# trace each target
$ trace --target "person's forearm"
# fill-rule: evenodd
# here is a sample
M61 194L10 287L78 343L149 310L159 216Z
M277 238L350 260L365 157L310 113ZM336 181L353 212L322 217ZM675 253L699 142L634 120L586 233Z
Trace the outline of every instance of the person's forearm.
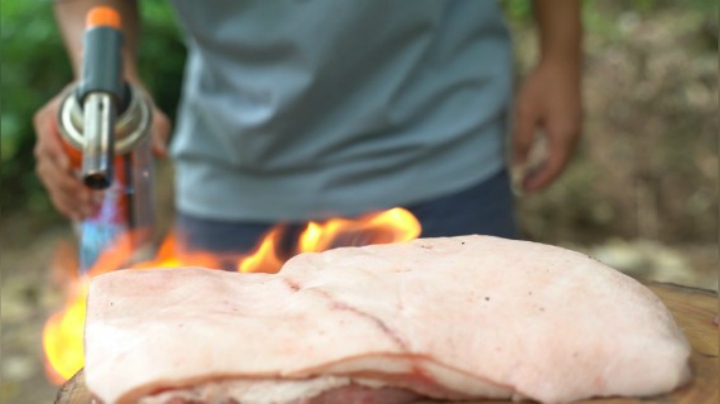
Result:
M541 62L547 61L579 64L581 60L582 29L580 0L534 0L533 5L534 14L539 28Z
M122 53L124 74L125 78L132 82L138 82L139 78L136 65L136 57L140 26L140 20L136 0L56 0L54 8L57 22L63 38L73 69L75 77L79 78L82 61L83 34L85 29L85 21L88 11L95 6L101 5L110 6L118 11L122 20L123 42L123 49Z

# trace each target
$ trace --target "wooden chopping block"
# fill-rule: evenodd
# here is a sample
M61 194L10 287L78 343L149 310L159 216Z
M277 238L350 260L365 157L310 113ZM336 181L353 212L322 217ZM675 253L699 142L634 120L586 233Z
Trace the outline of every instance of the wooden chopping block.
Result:
M690 384L672 393L654 398L638 399L597 399L583 401L577 404L639 404L653 402L667 404L718 404L718 396L718 328L711 321L718 312L718 293L666 284L651 283L647 286L658 295L668 307L690 342L693 349L691 360L693 379ZM85 385L82 370L62 387L54 404L93 404L90 394ZM482 401L475 404L506 404L510 401ZM426 402L416 404L438 404Z
M83 371L81 370L63 385L56 398L55 404L93 404L92 396L86 386Z

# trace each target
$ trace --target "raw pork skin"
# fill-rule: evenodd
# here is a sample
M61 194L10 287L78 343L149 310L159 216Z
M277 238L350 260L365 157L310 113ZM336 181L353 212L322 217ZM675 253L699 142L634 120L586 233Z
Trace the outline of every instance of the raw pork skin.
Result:
M230 383L224 391L239 391L229 402L260 404L309 402L314 397L324 397L319 402L345 402L339 392L366 389L398 395L398 400L382 400L383 393L363 402L406 402L416 396L450 400L481 398L527 398L546 403L563 403L599 396L646 396L669 392L689 380L689 343L659 298L637 281L585 255L549 245L483 236L465 236L450 238L420 239L408 243L346 248L300 255L289 260L278 274L242 274L198 268L123 270L96 277L91 284L87 306L85 370L89 389L103 403L135 403L147 398L205 390L215 383ZM259 389L267 394L247 396L265 382L278 387Z

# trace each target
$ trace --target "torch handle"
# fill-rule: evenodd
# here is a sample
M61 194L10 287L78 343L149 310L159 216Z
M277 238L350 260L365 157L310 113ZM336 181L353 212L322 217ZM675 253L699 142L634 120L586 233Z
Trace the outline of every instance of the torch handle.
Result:
M105 6L97 6L90 10L87 15L86 27L83 37L83 53L81 71L81 77L77 93L78 98L81 104L85 102L88 96L95 93L104 93L109 95L118 106L126 104L126 94L122 68L122 55L123 35L121 29L121 22L119 13L112 8ZM118 113L123 113L122 109Z
M114 9L103 6L93 8L88 14L86 30L83 39L83 56L81 78L77 91L77 96L82 106L84 118L85 143L83 149L82 179L86 186L95 189L107 189L113 182L113 167L116 114L122 113L127 104L127 94L122 73L122 33L120 29L120 16Z

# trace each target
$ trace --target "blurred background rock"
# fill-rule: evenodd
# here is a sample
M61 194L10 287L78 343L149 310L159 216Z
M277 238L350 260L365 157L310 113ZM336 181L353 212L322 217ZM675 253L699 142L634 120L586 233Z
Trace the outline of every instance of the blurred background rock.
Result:
M541 195L518 198L522 228L530 239L582 250L630 275L718 290L718 5L716 0L606 0L585 2L585 133L576 158L561 180ZM48 315L62 303L62 295L53 278L52 257L63 252L56 245L71 234L66 220L56 214L34 173L32 114L72 78L48 0L3 1L1 15L0 136L0 204L2 211L0 234L1 307L0 402L22 404L51 402L57 388L45 381L40 343L42 326ZM170 7L162 0L141 0L144 23L139 61L142 75L160 107L173 118L179 97L185 49ZM529 70L538 56L529 0L500 1L510 18L515 38L518 77ZM158 164L157 199L165 230L172 222L172 167L167 163Z

